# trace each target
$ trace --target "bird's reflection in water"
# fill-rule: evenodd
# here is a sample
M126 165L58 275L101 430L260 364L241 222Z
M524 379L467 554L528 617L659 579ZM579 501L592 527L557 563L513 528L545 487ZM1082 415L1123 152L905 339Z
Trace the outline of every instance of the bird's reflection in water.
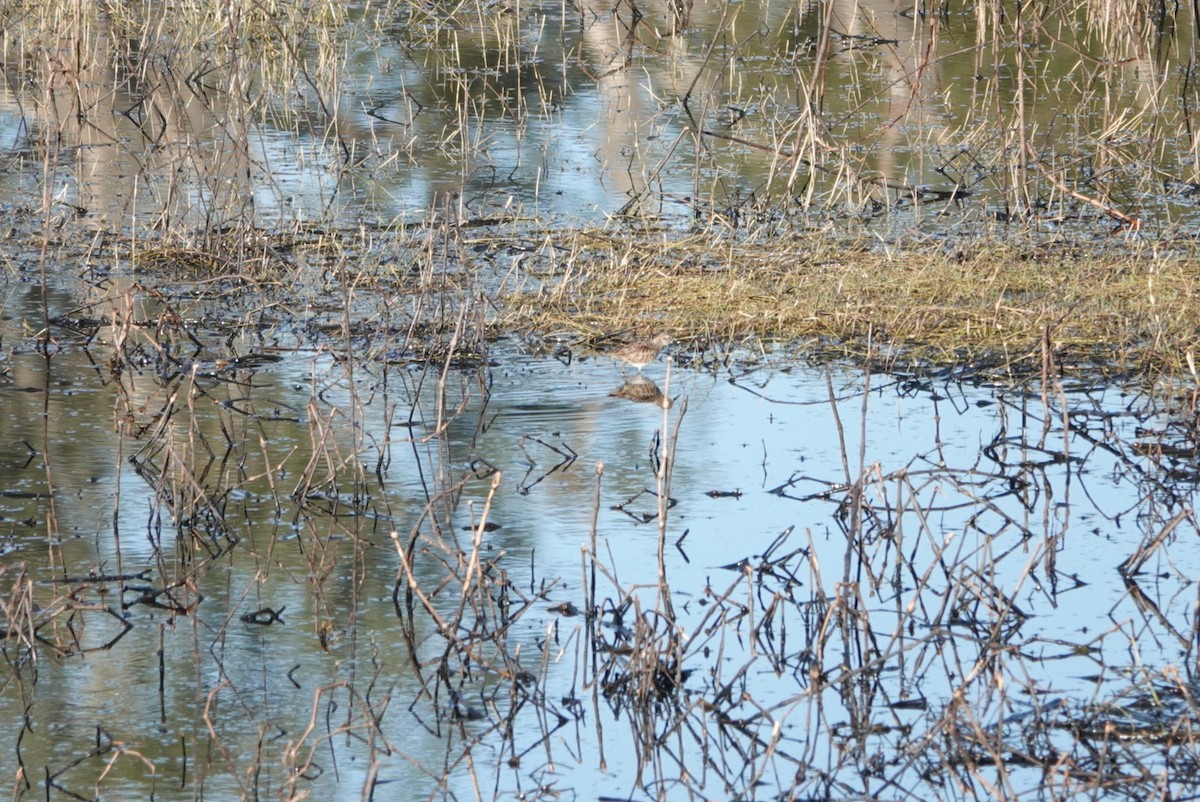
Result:
M629 378L619 387L609 392L610 396L624 399L637 403L651 403L664 408L670 407L672 401L663 394L656 383L639 372Z

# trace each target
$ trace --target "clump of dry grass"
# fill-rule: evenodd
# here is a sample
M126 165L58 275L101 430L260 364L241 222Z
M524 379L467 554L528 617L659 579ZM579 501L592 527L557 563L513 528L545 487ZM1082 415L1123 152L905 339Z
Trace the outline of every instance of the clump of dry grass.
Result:
M1194 286L1200 263L1193 258L1165 258L1128 252L1058 252L1050 248L999 245L957 250L913 249L884 253L865 245L813 238L738 243L706 237L622 239L583 232L565 234L560 263L536 282L521 285L506 296L506 327L537 331L563 331L584 337L625 329L663 329L700 342L787 341L809 338L838 341L852 352L869 334L874 341L917 347L922 356L942 361L1002 354L1008 359L1036 351L1047 328L1058 349L1117 361L1120 365L1179 369L1200 341L1200 303Z

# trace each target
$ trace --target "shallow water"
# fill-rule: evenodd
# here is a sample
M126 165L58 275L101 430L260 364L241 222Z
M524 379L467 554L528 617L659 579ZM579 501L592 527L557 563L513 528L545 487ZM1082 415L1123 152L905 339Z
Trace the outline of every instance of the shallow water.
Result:
M0 146L12 168L0 172L0 194L39 209L44 184L52 188L56 226L73 218L94 231L153 223L160 230L247 224L275 231L312 224L342 227L440 219L475 220L518 214L549 220L598 220L630 210L677 225L701 220L752 227L805 211L801 225L864 227L885 242L910 233L1104 236L1118 224L1100 206L1139 218L1144 232L1192 231L1196 221L1194 147L1187 115L1197 89L1189 77L1194 21L1185 7L1156 16L1131 4L1054 6L1015 16L978 3L905 9L883 0L813 4L683 2L461 4L450 9L386 3L315 4L310 18L288 19L289 8L259 31L249 11L241 41L226 30L208 38L240 43L230 52L189 45L189 24L130 13L127 30L103 16L41 35L37 15L15 11L6 32L0 99ZM1083 204L1040 175L1041 168L1102 206Z
M1164 236L1195 229L1190 18L1181 12L1146 33L1101 43L1089 8L1049 9L1020 41L1009 17L995 38L970 6L914 15L889 3L656 5L564 5L356 6L275 64L244 39L224 52L116 30L113 19L88 20L59 40L38 35L28 3L2 25L0 271L0 595L6 627L0 693L0 756L18 798L598 798L1049 798L1196 794L1196 419L1191 383L1128 387L992 382L970 369L865 372L789 350L719 355L680 348L643 371L674 404L633 403L613 394L632 373L578 342L499 340L476 352L438 340L474 316L534 251L554 270L592 269L558 257L540 226L635 211L673 227L781 224L892 244L911 234L1051 236L1109 247L1114 220L1040 176L1039 167ZM213 231L294 231L291 239L254 245L272 256L264 277L235 241L193 252ZM514 221L511 234L464 226L497 219ZM817 163L796 173L793 148ZM655 493L670 478L665 520Z
M269 358L228 367L201 358L179 376L147 364L114 374L109 345L62 336L50 357L19 346L4 361L0 475L1 568L10 626L21 630L15 599L36 601L34 649L14 633L5 644L9 675L0 698L0 754L17 755L36 795L48 775L59 789L118 798L361 797L365 789L414 797L578 794L640 798L895 795L939 796L932 772L972 754L980 767L955 774L974 794L1002 782L1012 795L1036 796L1046 789L1043 765L1012 759L1016 746L1074 757L1076 768L1055 777L1060 789L1083 792L1112 777L1082 764L1100 747L1068 723L1112 724L1121 709L1121 759L1166 775L1173 789L1193 789L1193 777L1170 767L1190 750L1186 737L1166 750L1143 718L1128 719L1131 694L1190 675L1196 641L1193 459L1187 418L1122 387L998 387L948 372L933 379L800 364L782 352L700 370L660 360L644 371L675 403L667 410L609 395L631 372L601 355L561 348L555 356L504 340L472 367L392 364L279 343ZM655 497L663 432L676 433L660 587ZM408 612L393 533L416 542L414 572L432 607ZM689 676L648 693L634 660L675 655ZM485 512L494 528L479 535L484 581L466 583L473 531ZM20 343L21 292L10 293L4 342ZM1195 711L1170 704L1153 727L1190 728ZM1127 580L1116 567L1145 545L1145 568ZM602 609L598 619L560 614L562 603ZM432 612L456 625L441 633Z

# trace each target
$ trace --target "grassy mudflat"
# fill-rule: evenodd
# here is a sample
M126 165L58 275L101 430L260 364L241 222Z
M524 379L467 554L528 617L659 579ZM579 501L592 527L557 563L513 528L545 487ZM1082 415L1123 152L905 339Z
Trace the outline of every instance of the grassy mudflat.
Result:
M540 287L506 294L504 325L541 332L567 332L587 336L619 329L666 329L681 338L729 344L755 338L775 341L814 340L850 355L864 355L870 338L875 347L903 345L902 353L940 363L979 360L1008 366L1020 374L1042 364L1042 343L1047 331L1061 366L1124 372L1181 370L1200 339L1200 302L1196 290L1200 261L1194 257L1030 247L976 245L954 249L896 250L887 254L866 245L801 239L737 243L705 237L635 240L612 233L578 232L559 240L561 270L543 277Z
M141 288L175 299L211 321L218 320L234 294L242 307L268 310L273 326L288 327L317 312L325 316L327 330L394 339L397 327L405 332L403 346L385 358L435 358L449 346L448 332L460 326L475 351L505 333L583 345L666 331L677 339L676 358L702 361L736 347L793 346L808 359L870 358L882 367L964 364L1014 378L1039 373L1046 367L1095 376L1186 373L1200 342L1200 257L1177 249L1169 255L1133 249L973 243L950 249L939 246L880 248L871 244L816 236L740 239L719 233L653 232L616 222L605 228L555 228L527 221L489 226L434 225L365 232L309 231L280 236L236 231L183 247L145 241L132 248L111 231L104 249L66 230L47 255L50 273L69 271L80 257L92 266L131 265ZM9 255L9 265L36 263L28 251L22 259Z
M1197 341L1192 240L1200 212L1191 73L1195 10L1090 1L1008 11L1002 3L937 4L917 17L892 7L806 5L781 17L778 3L558 4L527 5L376 3L222 3L206 1L181 5L1 2L0 119L13 159L0 176L0 193L31 211L40 223L6 238L9 264L24 263L45 234L95 262L131 260L161 278L253 278L255 292L278 284L286 312L298 280L324 311L348 306L376 287L431 327L457 325L452 315L430 321L426 301L445 293L457 305L487 299L474 330L478 341L505 331L582 339L666 329L695 353L756 340L804 344L810 353L986 363L1003 371L1039 370L1050 354L1058 367L1118 372L1182 371ZM35 257L50 272L71 271L74 259L48 249ZM476 267L497 268L501 279L474 279Z

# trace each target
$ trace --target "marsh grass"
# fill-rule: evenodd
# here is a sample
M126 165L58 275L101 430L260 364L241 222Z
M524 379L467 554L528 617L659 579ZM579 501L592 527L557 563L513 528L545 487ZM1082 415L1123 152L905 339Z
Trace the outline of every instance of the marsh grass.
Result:
M692 351L702 363L710 347L758 341L813 343L822 353L841 347L846 356L863 358L869 343L886 344L899 364L911 359L945 363L985 362L1020 376L1040 369L1040 340L1048 328L1062 366L1072 370L1186 371L1186 356L1198 347L1200 310L1193 286L1200 266L1193 257L998 245L971 249L877 249L868 244L815 237L746 242L713 237L613 237L609 232L581 232L556 240L527 280L505 296L506 326L523 330L559 332L585 341L627 328L668 330L693 343Z

